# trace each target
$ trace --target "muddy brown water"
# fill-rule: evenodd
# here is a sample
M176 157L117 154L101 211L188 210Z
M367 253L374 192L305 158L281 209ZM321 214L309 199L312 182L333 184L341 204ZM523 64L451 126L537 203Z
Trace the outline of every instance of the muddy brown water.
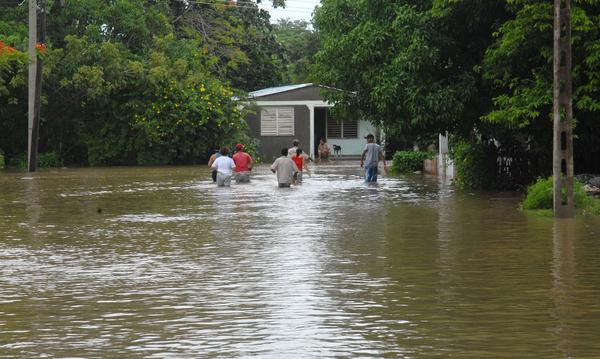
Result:
M461 193L435 178L423 176L383 177L376 186L365 186L355 164L318 166L301 187L278 189L274 177L264 165L256 170L251 183L224 189L213 186L206 167L120 168L47 170L31 175L21 172L0 172L0 357L231 358L385 357L394 358L448 357L467 358L583 358L600 357L600 219L592 218L556 221L518 212L519 194Z

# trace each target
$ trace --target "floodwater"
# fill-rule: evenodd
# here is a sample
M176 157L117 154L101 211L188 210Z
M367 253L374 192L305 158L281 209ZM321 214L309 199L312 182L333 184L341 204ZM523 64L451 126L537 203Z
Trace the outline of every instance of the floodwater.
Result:
M31 175L21 172L0 172L0 358L78 357L93 358L191 358L195 357L250 358L372 357L401 358L442 357L471 358L600 358L600 219L590 218L557 221L519 212L517 194L461 194L436 178L417 175L381 178L377 186L365 186L356 165L318 166L301 187L278 189L274 177L265 166L258 168L251 183L216 189L205 167L74 169L44 171Z

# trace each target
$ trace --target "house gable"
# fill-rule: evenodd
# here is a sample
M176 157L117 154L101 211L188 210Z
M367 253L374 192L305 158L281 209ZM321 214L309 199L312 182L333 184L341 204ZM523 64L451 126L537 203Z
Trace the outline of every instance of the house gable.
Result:
M251 92L249 96L253 97L256 101L324 101L324 97L320 95L321 87L311 84L302 84L304 85L286 86L278 88L267 89L259 91Z

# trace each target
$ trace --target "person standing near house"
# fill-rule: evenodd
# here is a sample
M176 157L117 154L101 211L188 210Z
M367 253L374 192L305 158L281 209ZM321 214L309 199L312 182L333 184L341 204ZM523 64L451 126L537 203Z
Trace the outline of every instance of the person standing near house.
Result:
M293 181L294 176L298 171L297 167L293 160L287 157L288 153L288 149L282 147L281 153L281 157L277 158L270 168L272 172L277 174L277 178L279 187L289 187Z
M308 168L307 163L304 158L302 149L298 148L295 155L291 158L292 160L295 164L298 170L294 177L294 184L298 184L302 183L303 170L306 170L307 173L309 173L309 169Z
M221 187L226 186L230 186L231 180L232 172L236 167L234 162L228 155L229 151L227 147L221 147L220 152L221 156L216 159L213 163L211 168L217 171L217 175L216 180L217 186Z
M250 173L252 166L252 157L248 153L244 151L244 146L241 144L236 144L236 153L232 157L235 164L235 176L236 182L240 183L245 182L245 183L250 182Z
M362 154L360 166L365 168L365 182L377 182L378 166L379 160L383 160L384 169L387 173L388 170L384 155L383 155L381 147L378 144L374 143L374 137L372 134L368 134L365 138L367 139L367 143L364 150Z
M300 142L298 139L294 139L293 142L293 147L289 148L287 151L287 157L291 159L294 155L295 156L297 149L299 148ZM303 151L303 156L305 160L305 162L308 162L309 160L309 156L305 153Z
M219 148L215 147L214 149L214 153L210 156L208 163L208 167L211 168L214 161L221 156ZM211 175L213 182L216 182L217 178L217 170L213 170L211 169Z
M296 150L297 150L300 143L301 142L297 139L294 139L293 142L293 147L292 147L287 150L287 157L290 158L296 154Z
M331 153L331 149L330 148L326 142L325 138L321 138L319 143L318 148L319 161L328 160Z

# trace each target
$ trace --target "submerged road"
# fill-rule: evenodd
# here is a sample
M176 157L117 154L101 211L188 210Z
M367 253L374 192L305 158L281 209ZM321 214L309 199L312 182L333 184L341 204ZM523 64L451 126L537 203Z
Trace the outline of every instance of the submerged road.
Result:
M266 166L257 167L250 184L233 184L231 188L215 188L205 167L118 168L71 169L42 171L31 176L16 172L0 173L0 357L86 357L159 358L220 357L225 358L400 357L600 357L600 220L590 218L562 221L528 215L518 210L519 195L459 193L435 178L417 175L381 178L376 186L365 186L356 163L317 166L301 186L281 190Z

